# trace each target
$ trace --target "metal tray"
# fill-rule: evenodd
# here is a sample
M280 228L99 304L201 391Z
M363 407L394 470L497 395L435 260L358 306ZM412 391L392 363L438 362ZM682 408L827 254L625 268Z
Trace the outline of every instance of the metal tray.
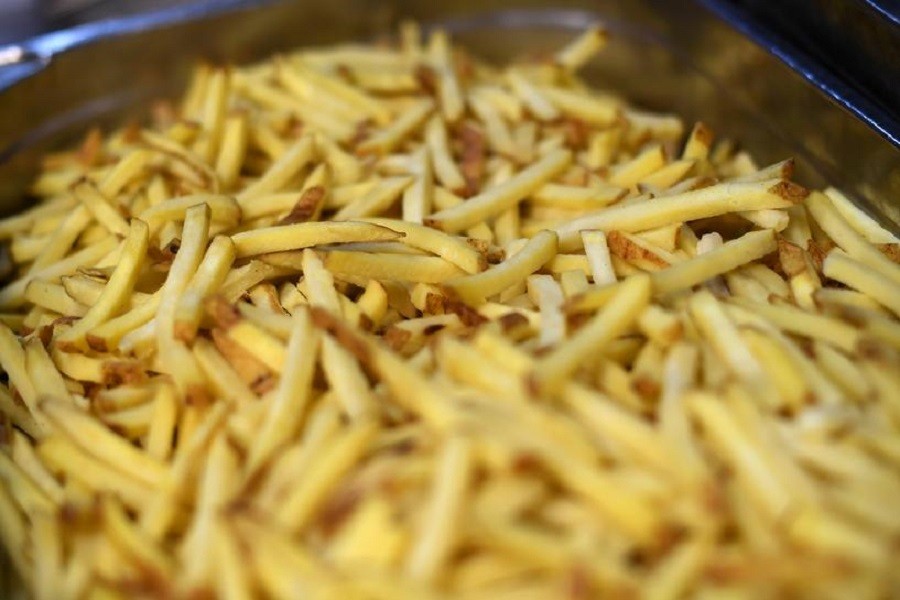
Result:
M727 0L569 0L549 9L539 0L461 0L450 2L403 0L330 0L326 2L220 0L208 1L146 15L77 27L0 49L0 95L0 212L9 213L26 206L28 185L42 152L72 141L92 124L112 125L127 118L140 118L154 98L176 95L185 84L192 64L199 59L242 63L297 46L366 39L389 32L401 17L447 27L458 41L484 57L497 60L557 47L575 30L600 20L614 33L607 51L586 70L586 77L599 87L614 89L641 107L675 112L689 120L702 119L721 135L737 140L764 164L794 155L798 163L800 180L810 185L835 184L850 193L860 205L896 231L900 225L900 152L895 143L900 137L895 124L828 72L734 10Z

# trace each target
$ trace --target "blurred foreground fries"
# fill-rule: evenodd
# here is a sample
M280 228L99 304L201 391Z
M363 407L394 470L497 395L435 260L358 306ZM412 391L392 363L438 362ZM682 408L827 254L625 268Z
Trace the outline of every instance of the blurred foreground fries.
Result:
M900 241L835 189L811 193L793 181L791 160L763 168L698 122L688 133L678 117L635 110L618 97L592 90L577 76L612 39L592 27L556 53L502 67L488 65L452 46L446 34L405 24L397 45L308 48L244 68L200 66L181 104L159 103L150 124L88 134L80 148L49 155L32 191L40 201L23 213L0 221L7 281L0 296L0 539L23 586L38 600L94 598L280 598L467 599L886 598L900 590Z

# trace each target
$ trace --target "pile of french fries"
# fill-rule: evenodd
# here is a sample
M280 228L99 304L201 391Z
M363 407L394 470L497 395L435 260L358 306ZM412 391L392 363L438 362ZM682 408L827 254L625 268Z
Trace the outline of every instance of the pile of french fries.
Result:
M592 90L576 74L607 42L603 30L591 28L558 52L497 68L452 47L445 33L404 25L397 43L305 49L243 68L199 67L181 105L158 103L151 123L89 133L78 149L49 155L33 189L37 204L0 222L6 285L0 291L0 415L0 536L16 572L33 598L373 598L377 599L730 598L886 598L900 590L900 321L899 241L834 189L814 193L791 181L792 161L759 168L750 156L697 123L688 133L675 116L639 111L612 94Z

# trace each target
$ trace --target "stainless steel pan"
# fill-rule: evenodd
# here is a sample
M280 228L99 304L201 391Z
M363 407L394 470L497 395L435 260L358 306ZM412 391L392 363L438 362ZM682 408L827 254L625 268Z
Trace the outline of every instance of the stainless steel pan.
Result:
M891 141L899 139L895 124L872 108L828 72L764 33L720 1L610 0L577 0L556 3L552 10L535 0L475 0L420 2L413 0L330 0L323 2L221 0L80 27L0 50L0 104L0 211L8 213L25 206L27 186L42 152L76 138L92 123L112 124L128 117L140 117L154 98L176 95L186 81L192 62L201 59L244 63L290 47L368 38L388 32L402 16L447 27L464 44L481 55L495 59L557 47L571 32L599 19L615 34L609 48L587 71L588 78L601 87L615 89L639 105L704 120L720 134L737 140L763 162L796 156L802 181L812 185L835 184L850 192L862 206L896 229L900 221L900 150Z

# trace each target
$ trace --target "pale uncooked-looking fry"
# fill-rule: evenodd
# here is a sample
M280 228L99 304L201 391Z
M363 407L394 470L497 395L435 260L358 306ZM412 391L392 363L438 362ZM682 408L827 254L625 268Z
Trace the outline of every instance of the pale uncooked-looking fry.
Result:
M555 228L560 237L561 249L566 251L578 248L580 243L579 231L589 229L596 229L605 231L616 230L631 232L649 229L673 223L693 220L741 210L754 210L766 208L787 208L806 196L806 191L795 184L779 180L768 180L763 182L746 184L725 183L638 203L611 207L586 216L575 219Z
M154 317L159 306L161 297L160 293L156 293L144 303L117 317L110 319L86 333L85 338L90 347L99 351L105 351L115 349L123 337L150 322Z
M338 77L325 76L314 69L308 68L303 65L302 60L295 64L295 68L298 68L304 77L310 79L313 84L327 90L333 95L340 98L371 116L378 124L387 124L390 119L390 113L379 100L348 84Z
M310 247L337 243L394 240L400 238L402 234L381 226L353 221L343 222L322 222L300 223L275 227L258 229L239 233L232 236L237 257L242 257L273 252L302 249Z
M753 449L754 445L732 415L727 410L714 396L695 392L685 402L693 417L701 422L710 441L721 448L726 459L733 464L739 474L741 485L761 507L769 518L777 518L789 507L790 497L782 484L761 461L759 453Z
M121 190L127 186L130 182L139 177L149 164L152 157L151 153L145 150L137 149L127 153L114 167L99 184L99 190L102 195L108 198L113 198L117 196Z
M545 264L557 254L557 237L553 232L545 231L535 236L516 254L502 263L483 272L450 280L445 283L446 287L468 303L478 304L483 302L489 297L499 293L525 278Z
M437 30L432 33L429 41L428 52L433 65L436 69L439 77L438 84L438 89L440 96L440 107L445 120L450 123L458 121L463 114L465 106L461 91L461 87L451 51L449 39L445 31Z
M539 89L534 86L520 73L513 71L506 76L514 92L525 105L532 114L541 120L547 121L551 121L559 118L559 112L554 105L547 100Z
M64 473L68 477L94 488L116 494L123 502L134 508L141 508L149 497L151 488L141 480L128 476L90 455L75 444L61 437L53 436L42 441L37 450L39 456L51 470Z
M490 189L458 206L435 213L426 219L426 224L450 232L463 230L485 219L498 214L514 206L545 183L554 177L570 163L572 157L570 151L559 150L549 154L536 163L518 173L504 183Z
M595 285L602 285L613 283L618 279L612 265L608 246L605 233L601 231L583 231L581 235L585 254L590 265L592 278Z
M569 376L581 365L583 361L626 330L646 306L650 299L651 285L650 278L644 274L628 278L622 282L618 290L602 310L568 339L539 360L529 378L529 386L533 393L552 393L559 390L565 379Z
M562 112L591 124L602 127L611 124L618 117L621 106L617 100L582 92L575 91L556 86L545 85L539 87L540 91Z
M24 345L25 353L25 366L29 377L33 385L37 398L49 397L68 401L72 399L63 377L56 367L40 340L34 336L25 341Z
M644 150L630 161L614 166L611 171L610 182L614 185L627 188L635 185L651 175L659 171L666 163L665 153L661 145L655 145Z

